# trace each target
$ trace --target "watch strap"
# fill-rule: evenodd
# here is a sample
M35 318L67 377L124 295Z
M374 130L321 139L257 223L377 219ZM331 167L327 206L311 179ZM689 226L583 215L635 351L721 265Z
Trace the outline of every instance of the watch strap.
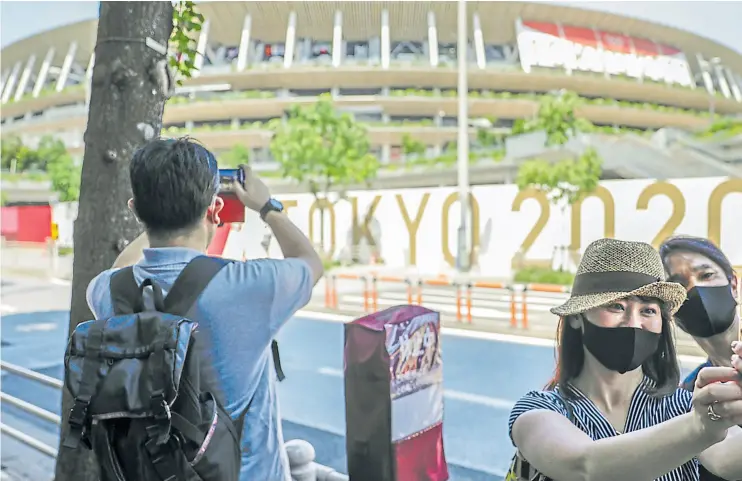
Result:
M277 206L274 202L272 198L261 208L261 209L259 213L262 220L265 221L265 218L269 212L273 211L280 212L283 210Z

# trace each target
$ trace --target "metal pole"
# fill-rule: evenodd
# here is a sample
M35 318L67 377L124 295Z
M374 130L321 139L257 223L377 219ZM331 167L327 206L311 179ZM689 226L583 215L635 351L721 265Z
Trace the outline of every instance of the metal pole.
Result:
M36 416L46 421L53 423L57 425L61 425L61 417L51 412L45 410L37 406L5 393L0 392L0 401L4 404L10 404L25 412Z
M0 423L0 432L9 436L19 441L24 444L29 446L46 455L55 458L57 457L57 450L22 432L3 423Z
M467 227L469 220L469 169L468 159L469 155L468 118L468 84L467 80L468 54L467 5L465 0L458 0L458 24L457 33L458 39L457 46L458 68L458 177L459 202L461 210L460 219L460 225L458 231L457 268L461 271L468 271L470 267L469 256L469 233Z
M59 380L13 364L8 363L4 361L0 361L0 369L27 379L39 382L45 385L60 389L64 387L63 381Z

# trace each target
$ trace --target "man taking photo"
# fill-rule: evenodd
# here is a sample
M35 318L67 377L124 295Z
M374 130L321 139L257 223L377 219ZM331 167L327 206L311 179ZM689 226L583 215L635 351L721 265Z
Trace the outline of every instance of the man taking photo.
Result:
M243 166L245 177L244 186L237 183L233 186L237 196L246 207L258 213L272 231L284 255L284 259L263 259L229 263L220 270L198 297L191 317L199 326L198 345L215 370L226 408L233 420L244 418L241 441L242 455L241 480L290 481L288 461L284 448L276 388L276 376L270 347L272 339L293 314L309 302L313 288L323 274L322 262L307 238L284 214L282 204L271 197L268 187L247 167ZM193 259L204 254L221 221L219 217L224 202L218 196L219 180L217 162L212 152L190 139L156 139L136 152L130 164L130 175L133 197L128 204L146 231L123 250L112 267L93 279L87 288L87 301L97 320L114 316L110 286L111 275L120 269L134 265L134 278L139 284L150 277L166 294L184 267Z

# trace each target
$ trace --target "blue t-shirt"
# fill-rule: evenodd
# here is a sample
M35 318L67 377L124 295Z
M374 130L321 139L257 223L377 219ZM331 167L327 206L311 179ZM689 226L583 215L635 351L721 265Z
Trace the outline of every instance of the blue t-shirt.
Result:
M192 317L199 325L199 341L206 359L215 367L220 387L226 398L226 409L235 420L244 413L251 399L252 403L245 418L242 436L242 456L241 481L255 480L290 481L288 459L284 448L276 386L275 372L270 347L271 340L294 313L308 303L312 294L313 282L311 271L307 263L298 259L261 259L230 263L218 273L202 293L192 311ZM189 261L203 253L185 248L154 248L144 250L144 259L134 266L134 276L139 284L148 276L158 284L166 295L179 274ZM114 315L110 292L110 277L118 269L111 269L103 272L91 281L87 290L87 301L97 320Z

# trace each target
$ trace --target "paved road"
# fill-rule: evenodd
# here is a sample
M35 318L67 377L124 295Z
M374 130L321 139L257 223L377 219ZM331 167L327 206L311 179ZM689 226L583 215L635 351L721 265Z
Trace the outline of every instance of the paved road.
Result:
M513 453L507 434L507 417L513 402L530 389L538 389L549 379L553 366L553 350L546 341L448 329L444 333L444 356L445 410L444 433L447 458L452 467L452 479L465 481L500 480ZM342 359L343 327L339 316L307 314L292 319L279 337L287 379L279 387L286 439L303 438L311 442L317 450L317 461L345 473ZM4 285L3 302L17 313L2 317L2 360L31 368L52 376L62 377L61 361L66 337L67 311L61 308L41 313L24 313L16 300L26 299L33 292L32 285ZM3 391L55 412L59 412L60 394L52 389L35 385L11 375L3 375ZM58 431L55 427L22 414L10 406L2 406L3 421L55 446ZM3 435L2 462L27 473L30 479L49 479L37 477L51 469L52 461L40 459L37 463L20 462L22 450ZM66 286L52 285L34 303L28 298L27 309L37 304L64 305L69 294Z

